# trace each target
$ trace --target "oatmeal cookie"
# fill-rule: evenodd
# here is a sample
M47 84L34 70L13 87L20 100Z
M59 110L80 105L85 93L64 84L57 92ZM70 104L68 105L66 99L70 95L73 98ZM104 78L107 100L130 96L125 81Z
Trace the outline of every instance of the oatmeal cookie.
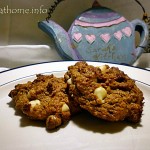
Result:
M93 115L99 118L110 121L117 121L128 120L128 121L136 123L140 121L143 108L143 94L141 90L137 87L134 80L132 79L122 71L120 70L116 67L109 67L108 65L104 65L99 67L95 67L91 65L89 65L85 62L78 62L74 65L68 67L68 70L64 76L65 79L68 84L69 88L69 94L80 106L82 108L88 111Z
M32 82L30 81L24 84L20 84L16 85L14 89L10 91L9 95L15 103L15 108L20 110L25 114L31 119L37 120L41 120L46 121L46 128L49 129L53 129L69 121L71 117L71 115L79 111L78 107L76 107L76 103L71 101L69 97L66 92L67 85L64 81L64 78L58 78L53 75L42 75L38 74L36 79Z

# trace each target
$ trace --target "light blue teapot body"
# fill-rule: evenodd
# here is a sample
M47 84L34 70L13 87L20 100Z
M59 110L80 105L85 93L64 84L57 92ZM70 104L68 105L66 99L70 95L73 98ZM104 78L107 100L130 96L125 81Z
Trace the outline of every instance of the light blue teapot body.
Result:
M148 40L148 29L146 24L142 20L136 19L130 22L125 18L114 11L108 8L104 7L93 7L85 11L76 18L72 24L68 32L63 29L60 25L51 20L39 22L38 24L41 29L49 35L54 38L59 54L66 60L83 60L102 61L107 62L118 63L133 64L142 53L144 48L147 44ZM140 41L139 46L135 47L135 31L138 31L140 34Z

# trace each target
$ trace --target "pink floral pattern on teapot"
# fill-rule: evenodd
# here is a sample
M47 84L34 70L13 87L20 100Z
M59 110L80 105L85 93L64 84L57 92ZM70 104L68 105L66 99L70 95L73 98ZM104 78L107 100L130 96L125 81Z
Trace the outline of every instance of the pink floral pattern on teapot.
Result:
M104 33L99 35L98 37L99 37L106 43L108 43L111 39L112 36L113 36L118 40L120 41L121 40L123 36L130 37L132 33L132 31L130 27L127 27L123 28L123 29L116 32L112 35L108 34L110 33ZM82 33L74 33L72 37L77 43L81 42L82 38L84 38L82 35ZM90 34L92 35L87 35L89 34L85 35L85 39L86 39L88 43L92 44L96 39L96 35Z

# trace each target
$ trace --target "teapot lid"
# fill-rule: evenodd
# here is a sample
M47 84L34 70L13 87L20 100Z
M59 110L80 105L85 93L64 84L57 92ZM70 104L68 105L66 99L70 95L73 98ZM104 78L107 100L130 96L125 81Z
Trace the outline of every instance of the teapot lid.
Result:
M98 7L94 8L91 8L81 14L78 19L82 21L93 23L96 22L104 22L111 21L117 19L121 17L119 14L112 10L108 8L104 7L99 6L101 7L96 8Z
M106 7L98 6L94 7L93 7L85 11L80 15L76 18L75 24L77 25L88 26L93 26L93 25L98 27L102 25L103 26L102 24L106 25L104 26L109 26L115 24L117 24L126 20L126 19L116 12Z

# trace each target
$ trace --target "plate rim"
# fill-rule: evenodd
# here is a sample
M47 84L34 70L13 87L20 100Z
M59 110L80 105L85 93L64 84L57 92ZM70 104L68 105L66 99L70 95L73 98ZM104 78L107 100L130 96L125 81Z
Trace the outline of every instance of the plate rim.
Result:
M74 62L75 63L81 61L79 60L69 60L63 61L65 60L61 60L59 61L52 61L42 62L31 64L21 66L8 69L9 70L5 70L1 72L0 73L0 78L1 80L1 75L5 74L6 72L6 74L12 71L18 70L19 69L31 67L34 66L32 67L39 65L49 64L58 63L70 63ZM98 63L103 64L114 65L120 67L125 67L138 70L143 71L147 73L150 73L150 70L142 68L136 66L132 66L125 64L111 63L107 62L93 61L85 61L88 63ZM32 74L31 76L31 73L28 77L28 75L23 77L18 78L14 80L13 80L0 84L0 88L1 87L17 80L32 76L36 75L37 74ZM148 86L150 86L150 83L147 83L136 79L134 80L144 84ZM48 73L55 72L61 72L56 70L58 69L51 71L47 71ZM60 71L64 71L66 70L62 70ZM47 72L43 72L41 73L45 73Z
M84 61L82 60L60 60L56 61L48 61L36 63L26 64L28 65L23 65L16 67L10 68L6 70L1 71L0 74L14 70L22 68L36 65L43 64L52 63L67 62L75 62ZM102 61L94 61L88 60L86 61L85 59L85 62L92 62L101 63L112 64L120 66L124 66L138 69L150 72L150 70L146 69L147 68L143 68L136 66L134 66L126 64L122 63L124 64L116 63L114 63Z

